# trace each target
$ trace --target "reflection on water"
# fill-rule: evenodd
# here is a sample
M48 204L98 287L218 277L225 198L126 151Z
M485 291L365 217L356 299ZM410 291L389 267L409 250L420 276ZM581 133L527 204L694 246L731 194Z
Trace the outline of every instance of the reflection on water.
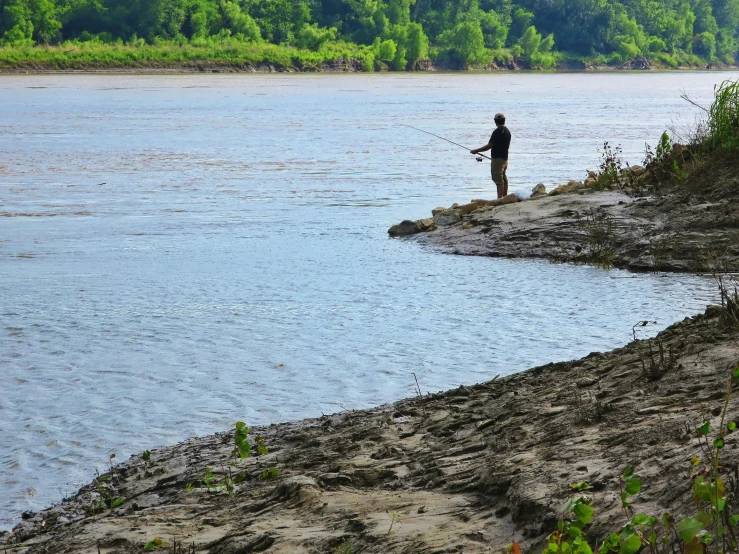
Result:
M597 165L599 142L622 143L631 162L682 110L684 120L693 114L679 98L681 88L703 103L726 73L648 74L347 75L343 76L44 76L0 78L0 409L0 525L8 527L22 510L41 508L88 481L114 451L118 460L144 449L223 429L238 419L266 423L379 404L412 394L412 371L427 392L516 372L536 364L577 357L627 343L636 320L658 320L655 330L698 310L713 296L712 283L695 277L637 275L541 262L451 257L423 250L412 242L387 240L386 228L406 217L421 217L438 205L493 195L488 168L457 148L397 124L408 123L476 147L487 141L494 112L505 111L514 136L510 173L513 190L568 180Z

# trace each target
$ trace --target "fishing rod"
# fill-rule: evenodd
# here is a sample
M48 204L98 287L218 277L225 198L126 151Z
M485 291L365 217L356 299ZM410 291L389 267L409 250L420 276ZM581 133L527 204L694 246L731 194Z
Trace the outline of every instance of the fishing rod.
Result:
M399 125L408 127L435 137L460 147L468 151L468 153L471 149L467 147L455 142L441 136L435 134L416 127L411 126L406 124L399 124ZM482 161L482 158L491 159L491 158L484 154L478 153L477 161Z

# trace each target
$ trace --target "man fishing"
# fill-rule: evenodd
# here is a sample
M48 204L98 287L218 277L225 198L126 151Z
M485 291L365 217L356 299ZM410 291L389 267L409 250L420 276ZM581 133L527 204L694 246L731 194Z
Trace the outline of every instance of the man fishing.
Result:
M497 113L494 117L496 128L493 132L487 145L470 151L473 156L491 149L491 176L497 187L497 192L498 198L502 198L508 194L508 181L506 173L508 164L508 153L511 140L511 134L505 125L505 116L501 113Z

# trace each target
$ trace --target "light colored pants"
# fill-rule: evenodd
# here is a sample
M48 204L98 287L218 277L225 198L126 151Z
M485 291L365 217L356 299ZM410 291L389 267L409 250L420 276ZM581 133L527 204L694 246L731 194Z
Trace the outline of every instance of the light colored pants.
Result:
M503 185L508 186L508 181L506 173L507 170L508 160L500 158L493 158L491 164L491 173L492 179L497 186Z

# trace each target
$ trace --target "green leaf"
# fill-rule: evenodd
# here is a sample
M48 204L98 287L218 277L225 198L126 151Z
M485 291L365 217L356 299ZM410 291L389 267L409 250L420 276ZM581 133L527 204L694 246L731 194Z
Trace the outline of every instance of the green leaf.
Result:
M633 495L638 493L641 489L641 482L638 478L633 478L627 481L624 489L627 494Z
M637 514L632 520L633 523L637 525L648 526L652 526L656 522L656 518L642 514Z
M701 426L696 429L699 435L706 436L707 436L710 431L710 421L705 421Z
M144 547L144 551L148 552L153 551L164 546L164 541L160 538L157 537L146 543Z
M731 515L728 519L729 523L732 527L736 527L739 523L739 515Z
M622 474L622 478L626 480L633 476L634 474L633 468L631 466L627 466L624 470Z
M577 549L577 554L593 554L590 545L584 540L582 540Z
M715 447L718 449L720 449L724 447L725 445L724 440L720 438L718 438L713 441L714 448Z
M635 554L641 549L642 545L641 539L635 534L631 534L620 544L620 548L619 550L620 554Z
M125 498L115 498L111 503L111 508L115 508L125 503Z
M684 542L689 542L693 540L704 526L696 518L687 517L678 522L677 527L678 533L680 537Z
M246 427L246 426L245 422L239 421L235 423L235 426L237 431L241 431L245 429Z
M731 421L727 426L727 430L728 428L729 432L732 432L736 430L737 426L736 422Z
M593 509L588 506L581 503L574 506L573 511L578 520L582 523L586 525L592 520L593 514Z

